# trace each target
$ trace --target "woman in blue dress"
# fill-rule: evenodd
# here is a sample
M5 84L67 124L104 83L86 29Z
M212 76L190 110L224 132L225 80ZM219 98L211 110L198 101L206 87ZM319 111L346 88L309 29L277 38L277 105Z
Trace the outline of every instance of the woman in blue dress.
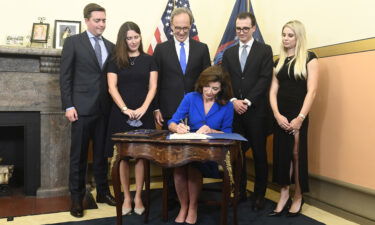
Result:
M212 133L232 133L232 128L233 114L234 112L232 103L229 101L232 95L232 89L228 74L224 72L221 66L211 66L202 72L196 84L196 92L192 92L185 95L185 96L171 120L168 121L170 131L181 134L189 132L194 132L203 134ZM174 169L174 179L176 191L180 202L180 210L175 220L175 224L195 224L197 220L198 197L202 186L202 177L218 177L218 171L217 164L213 162L203 163L196 162L180 167ZM187 125L180 122L187 118L188 120Z

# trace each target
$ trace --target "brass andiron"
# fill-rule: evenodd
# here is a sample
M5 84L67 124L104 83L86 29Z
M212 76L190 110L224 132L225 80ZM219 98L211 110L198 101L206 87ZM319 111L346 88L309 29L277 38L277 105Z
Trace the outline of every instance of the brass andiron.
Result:
M9 179L13 176L12 175L14 169L14 165L0 165L0 185L3 184L7 184L9 183ZM3 159L1 157L0 159L0 163L1 163Z

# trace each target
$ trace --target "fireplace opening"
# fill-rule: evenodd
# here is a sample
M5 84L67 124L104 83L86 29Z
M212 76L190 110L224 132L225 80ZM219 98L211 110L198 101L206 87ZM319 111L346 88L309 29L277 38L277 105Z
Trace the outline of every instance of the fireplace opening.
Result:
M12 176L8 181L11 192L21 193L28 196L35 196L38 187L40 187L40 112L0 112L0 154L1 162L0 160L1 171L5 171L9 170L12 172ZM13 168L4 168L5 165L13 165ZM0 180L5 180L4 175Z
M10 178L7 178L8 181L5 181L5 174L3 174L3 183L8 183L9 187L14 190L15 189L23 189L24 183L24 126L17 126L13 127L0 127L0 167L4 168L3 170L9 171L5 166L13 166L13 170Z

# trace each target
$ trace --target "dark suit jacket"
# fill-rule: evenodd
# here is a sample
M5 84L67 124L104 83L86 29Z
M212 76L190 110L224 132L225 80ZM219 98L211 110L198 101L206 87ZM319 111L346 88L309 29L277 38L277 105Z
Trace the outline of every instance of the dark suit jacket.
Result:
M108 60L111 56L112 51L114 47L113 43L103 38L103 40L108 52L108 56L106 62L104 62L101 70L93 48L90 42L87 32L83 32L83 33L71 36L65 40L61 58L60 73L60 83L62 103L62 109L64 110L70 107L75 107L79 115L93 115L101 113L108 114L111 101L109 97L108 90L106 71Z
M160 109L164 118L171 118L179 105L185 94L194 91L194 85L201 72L211 65L208 47L206 44L190 39L189 40L189 55L185 75L183 75L178 58L175 46L174 39L173 39L157 45L153 55L157 64L159 73L158 78L158 91L155 100L155 108Z
M267 116L268 102L268 93L273 71L273 56L271 47L267 45L258 42L254 40L245 65L244 71L242 73L239 58L239 45L234 46L226 50L223 55L222 63L225 68L230 74L235 98L242 99L248 99L252 104L247 113L258 115L256 116Z

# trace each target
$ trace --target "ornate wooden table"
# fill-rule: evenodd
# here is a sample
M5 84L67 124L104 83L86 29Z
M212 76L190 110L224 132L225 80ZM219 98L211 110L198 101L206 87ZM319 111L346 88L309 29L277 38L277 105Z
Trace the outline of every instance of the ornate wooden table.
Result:
M122 208L121 189L119 173L119 169L120 161L127 157L140 158L147 159L145 165L145 215L144 222L148 223L148 218L150 206L149 194L150 188L150 166L149 161L157 164L164 168L171 168L181 166L193 161L205 162L206 161L214 161L223 167L223 191L221 205L221 213L220 224L223 225L227 224L227 210L230 200L233 206L233 224L237 225L237 215L238 187L242 163L241 159L242 155L239 142L231 140L167 140L165 135L155 137L149 138L135 138L114 136L111 138L115 141L115 145L118 150L118 156L112 170L112 177L116 202L116 211L117 215L116 222L117 225L122 225ZM168 216L167 199L166 176L164 176L163 199L163 220L166 221Z

